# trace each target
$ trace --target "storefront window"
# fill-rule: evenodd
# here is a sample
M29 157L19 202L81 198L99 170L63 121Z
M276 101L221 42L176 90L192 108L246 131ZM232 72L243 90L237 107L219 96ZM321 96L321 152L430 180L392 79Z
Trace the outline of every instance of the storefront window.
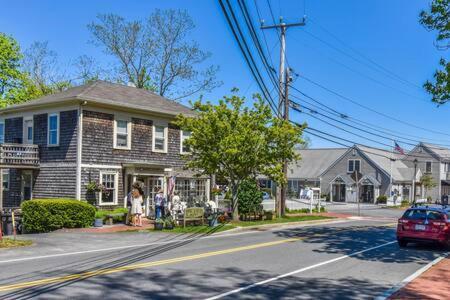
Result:
M195 201L205 201L206 197L206 180L202 179L197 179L180 178L176 179L175 190L178 191L180 196L182 200L188 202L188 205L192 205Z

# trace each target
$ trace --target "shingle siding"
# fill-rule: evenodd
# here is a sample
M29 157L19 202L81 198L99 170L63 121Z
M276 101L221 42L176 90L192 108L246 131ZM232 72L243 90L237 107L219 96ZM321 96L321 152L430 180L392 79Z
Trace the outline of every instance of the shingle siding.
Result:
M113 145L114 123L114 115L101 112L87 111L83 111L83 141L82 164L95 164L116 165L129 162L135 162L159 164L163 164L169 167L183 166L184 162L180 154L180 133L179 129L169 123L168 131L168 153L158 153L152 151L152 131L153 121L149 119L132 118L131 135L131 150L114 149Z
M22 143L23 135L23 118L21 117L17 117L13 118L6 118L5 121L5 143Z
M88 192L86 188L89 182L99 182L100 178L100 172L113 172L118 174L118 204L116 205L123 208L124 202L123 181L122 170L112 169L108 169L86 168L82 168L81 179L81 196L82 200L85 200L94 205L98 204L99 197L98 192ZM102 205L101 207L104 209L111 209L117 206L111 206L106 206Z
M64 111L60 112L60 125L59 146L53 147L48 147L47 142L48 134L47 136L48 124L48 114L40 114L34 116L34 144L39 145L41 163L52 162L76 163L77 147L77 120L78 114L77 110L72 110L70 111Z
M348 166L348 159L358 159L362 162L360 166L362 175L368 175L376 179L381 183L380 190L380 195L388 193L389 189L390 182L390 178L383 172L378 168L371 162L364 157L357 150L354 154L353 151L350 151L341 158L330 168L322 175L321 180L321 192L324 194L328 194L330 191L330 182L337 176L341 174L347 174Z
M9 188L8 190L3 192L3 206L6 207L18 207L20 206L21 198L21 170L17 169L10 169L9 172Z
M58 166L47 166L45 167L41 166L40 169L34 172L35 180L33 194L33 198L76 198L76 165L70 165L64 166L62 165Z

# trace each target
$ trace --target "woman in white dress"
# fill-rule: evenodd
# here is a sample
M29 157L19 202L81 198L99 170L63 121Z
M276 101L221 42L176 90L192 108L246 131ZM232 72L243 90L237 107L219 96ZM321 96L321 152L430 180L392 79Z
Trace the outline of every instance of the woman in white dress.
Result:
M133 226L137 226L142 227L142 209L143 199L142 194L143 196L142 190L141 190L137 188L133 188L132 193L132 204L131 211L133 218Z

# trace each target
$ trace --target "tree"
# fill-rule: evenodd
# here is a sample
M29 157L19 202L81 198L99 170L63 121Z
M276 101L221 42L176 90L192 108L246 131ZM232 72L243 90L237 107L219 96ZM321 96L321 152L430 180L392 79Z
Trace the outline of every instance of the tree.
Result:
M0 33L0 97L3 101L8 94L10 90L20 87L24 78L24 74L20 71L22 55L20 51L20 47L18 43L11 37L3 33Z
M421 185L425 188L425 194L428 194L428 190L433 188L436 187L437 184L436 183L431 175L425 174L427 175L423 175L420 180Z
M420 23L426 28L431 31L434 30L438 32L436 39L437 43L436 47L441 50L448 50L450 47L450 0L433 0L430 7L429 11L422 11L420 14ZM450 100L450 63L443 58L441 58L439 63L442 69L437 70L434 75L434 82L428 81L424 84L425 90L432 95L432 101L440 105L445 103Z
M209 53L201 50L197 42L187 39L195 27L192 19L185 10L155 10L146 21L127 21L123 17L113 14L99 15L97 23L93 22L87 26L94 38L94 44L104 47L105 52L117 58L119 65L117 77L122 82L133 82L137 88L144 88L152 90L163 96L170 97L175 100L189 96L201 91L208 91L219 85L215 76L218 69L215 65L199 71L200 66L210 57Z
M58 60L56 52L48 48L48 42L35 41L26 49L24 53L23 68L28 75L31 82L40 91L40 95L53 94L51 93L62 91L72 86L71 82L62 75L58 68Z
M299 155L294 150L294 146L302 143L301 135L304 127L294 126L286 121L273 116L270 109L263 101L259 95L255 95L255 102L252 108L243 106L245 99L234 94L229 97L225 97L219 101L218 105L214 105L209 102L204 103L201 99L193 104L194 110L199 114L195 117L179 116L175 122L181 129L191 132L191 137L186 141L192 150L187 161L187 167L195 170L200 174L210 175L215 174L226 179L231 190L232 198L233 219L238 220L238 203L237 198L239 185L246 179L254 178L258 175L265 175L279 184L286 184L282 168L283 158L290 162L299 159Z

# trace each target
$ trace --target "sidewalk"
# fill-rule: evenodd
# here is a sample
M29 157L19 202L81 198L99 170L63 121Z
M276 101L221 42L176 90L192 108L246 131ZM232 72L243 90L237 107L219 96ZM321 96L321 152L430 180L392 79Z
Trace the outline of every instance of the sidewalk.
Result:
M113 233L117 232L138 231L151 229L155 228L154 227L153 223L154 221L143 218L143 226L141 227L136 227L130 226L123 224L105 225L102 227L77 228L69 229L62 229L56 231L58 232L72 232L95 233Z
M447 257L425 272L388 298L389 300L400 299L434 299L439 300L450 299L450 257Z

